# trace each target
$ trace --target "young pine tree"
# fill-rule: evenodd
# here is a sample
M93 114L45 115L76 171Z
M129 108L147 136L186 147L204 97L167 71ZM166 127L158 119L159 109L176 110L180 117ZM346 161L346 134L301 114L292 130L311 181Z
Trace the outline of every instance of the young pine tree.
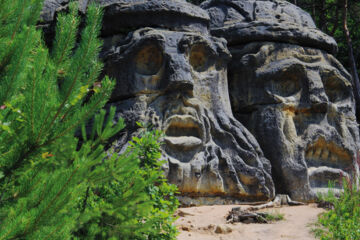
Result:
M70 4L70 14L59 14L53 47L50 52L42 42L41 32L36 29L43 0L0 0L0 240L9 239L173 239L175 235L172 214L177 205L174 195L175 188L166 184L156 161L160 154L156 136L149 133L142 138L135 140L135 144L122 155L104 151L103 143L124 127L123 121L113 124L115 109L111 109L105 122L105 111L101 110L95 117L92 133L88 137L83 124L104 106L111 93L113 82L106 78L99 83L98 78L102 65L97 58L101 44L97 37L99 32L102 14L100 9L92 5L88 7L85 27L77 40L79 20L75 3ZM83 142L79 144L78 139L74 137L75 132L81 125L83 130ZM140 168L140 160L151 159L152 163Z
M115 126L108 124L105 132L101 125L98 132L99 139L84 142L81 148L77 150L78 141L74 136L74 131L104 105L111 93L114 84L107 78L103 79L100 87L94 84L97 79L102 66L98 59L98 55L101 43L97 38L100 28L102 12L94 6L89 7L85 26L81 33L81 39L76 44L76 39L79 22L75 3L71 5L71 14L59 14L55 43L50 53L44 45L40 31L35 28L42 6L42 0L0 0L0 239L69 239L80 213L75 211L78 197L97 179L102 179L119 169L106 169L102 166L98 167L105 156L101 140L105 140L123 127L122 122ZM90 96L85 102L85 96Z

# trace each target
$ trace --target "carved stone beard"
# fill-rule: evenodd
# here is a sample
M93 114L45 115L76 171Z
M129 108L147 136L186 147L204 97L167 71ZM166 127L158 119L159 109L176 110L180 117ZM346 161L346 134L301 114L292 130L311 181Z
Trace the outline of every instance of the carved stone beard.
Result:
M213 112L196 104L193 105L198 117L191 118L188 114L183 114L187 111L195 113L186 109L178 108L176 113L168 118L165 118L164 130L166 134L164 148L164 158L169 162L168 171L168 177L171 183L177 184L183 196L192 197L207 197L206 202L211 202L211 198L220 197L241 201L252 200L264 200L272 198L274 194L273 189L274 188L271 177L271 169L268 160L262 157L262 153L253 136L236 120L221 111Z
M290 194L292 198L300 200L310 200L315 199L317 193L328 191L328 181L337 181L335 188L341 188L339 182L343 176L355 180L358 175L357 157L359 148L359 132L355 117L354 106L350 76L337 60L331 55L317 49L307 48L289 44L262 42L249 44L231 49L235 61L231 64L229 82L235 115L256 137L265 155L271 161L273 176L278 192Z
M311 122L302 135L296 132L298 121L307 121L301 113L294 117L293 112L284 112L283 108L264 107L260 108L258 112L253 114L250 121L253 121L253 125L254 135L259 136L258 140L265 154L272 162L272 168L274 181L277 185L277 191L290 194L293 199L302 200L314 200L318 193L327 193L328 189L329 181L333 182L335 190L343 188L340 183L343 177L356 181L358 174L358 169L356 161L356 146L354 143L358 142L357 128L353 122L345 123L343 119L340 124L348 124L348 126L340 126L343 136L332 125L319 122L315 123L313 119L308 121ZM321 112L319 115L312 114L313 118L323 119Z
M125 101L118 105L118 109L124 109L124 105L131 108L122 112L119 116L123 117L128 124L135 121L144 122L161 130L166 134L162 148L162 159L168 163L164 165L166 175L170 182L177 185L181 194L180 199L183 204L190 204L239 203L247 201L264 201L274 197L274 186L271 176L271 168L270 163L263 155L254 137L235 119L222 110L214 112L200 105L197 99L192 97L184 97L184 94L174 94L154 98L147 96L142 96L130 103ZM122 144L130 140L132 136L139 136L139 131L127 132L128 136ZM167 102L166 99L172 99L172 102Z

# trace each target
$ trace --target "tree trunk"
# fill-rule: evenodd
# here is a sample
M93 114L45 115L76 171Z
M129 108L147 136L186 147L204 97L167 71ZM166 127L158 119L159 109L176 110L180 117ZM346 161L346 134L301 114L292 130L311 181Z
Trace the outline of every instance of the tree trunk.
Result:
M330 33L331 36L335 36L334 35L338 27L339 19L339 9L341 9L341 5L340 0L337 0L336 2L335 11L336 11L334 20L333 25L333 27Z
M352 42L350 34L347 23L348 5L348 0L343 0L343 24L344 32L346 39L348 47L348 51L350 64L351 72L353 83L354 94L356 105L356 111L357 119L360 120L360 88L359 77L357 72L356 63L355 61L353 49Z
M316 23L316 6L315 1L313 1L312 6L312 17Z
M319 26L322 31L327 33L328 32L327 29L326 12L326 4L325 0L321 0L320 4L319 19L319 23L318 28Z

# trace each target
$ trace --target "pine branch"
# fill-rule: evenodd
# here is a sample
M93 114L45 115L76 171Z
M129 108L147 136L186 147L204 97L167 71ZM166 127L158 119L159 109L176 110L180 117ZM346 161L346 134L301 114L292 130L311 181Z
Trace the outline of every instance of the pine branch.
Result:
M84 61L87 57L90 50L89 46L94 42L98 33L97 24L99 21L100 14L98 12L97 15L93 16L95 18L94 21L90 26L91 31L89 31L90 36L87 40L85 44L85 47L82 48L82 44L84 44L83 40L82 43L77 51L78 53L81 49L82 50L81 55L79 60L76 56L73 58L77 60L77 62L81 62L82 64L79 64L76 68L74 77L73 77L70 85L66 92L65 96L62 101L55 114L50 124L47 128L51 129L58 118L65 105L68 101L70 96L74 89L75 85L79 80L80 74L82 70L83 72L84 66L85 65L82 65L87 61ZM43 127L40 131L36 142L38 142L41 137L43 137L42 134ZM88 27L84 29L83 35L85 35L87 30L90 27ZM45 126L46 124L42 125Z
M19 64L23 61L22 57L24 56L25 50L25 49L28 45L29 36L31 31L31 27L30 29L29 27L26 33L26 37L24 42L22 51L20 51L20 57L16 63L12 74L10 77L10 82L8 79L7 82L4 84L8 84L8 86L6 86L5 94L3 97L3 99L0 99L0 103L2 103L6 100L4 99L8 99L9 93L11 92L12 86L13 85L15 81L14 79L18 76L18 72L20 69Z
M79 20L76 16L76 12L77 8L74 3L70 5L70 14L66 15L60 15L58 19L56 39L55 38L53 54L52 58L56 66L59 66L63 61L66 56L67 61L70 55L75 43L77 28L78 30ZM69 22L72 24L65 24ZM64 32L67 33L65 36Z
M83 122L89 118L90 116L94 114L94 111L100 107L102 102L104 105L104 101L106 94L107 93L103 93L102 96L104 98L101 98L92 106L90 110L86 111L86 112L77 122L58 134L58 135L53 138L48 140L49 141L44 144L40 146L45 146L50 144L51 143L64 136L77 127Z
M54 239L50 236L52 236L61 229L62 229L65 224L65 223L61 225L60 225L51 232L44 238L47 239ZM61 234L57 235L60 236L61 236Z
M20 17L18 14L17 19L16 25L13 32L11 36L11 40L13 41L15 37L16 32L18 32L20 25L22 19L24 14L24 10L26 6L26 4L20 4L21 6Z
M66 182L60 190L56 195L50 202L47 206L39 215L35 220L33 226L35 230L37 226L37 224L46 212L50 207L50 206L54 204L54 203L65 189L68 185L74 176L78 169L78 167L74 169L74 170ZM29 224L25 229L23 236L24 234L25 236L30 226Z
M75 44L75 40L76 30L78 26L79 22L75 16L77 7L73 3L71 6L71 15L62 15L59 17L59 21L57 25L56 38L54 46L53 56L52 57L56 67L56 71L58 74L59 70L60 65L65 57L68 58ZM53 111L49 111L39 131L38 136L35 141L38 142L42 136L42 133L46 126L52 112ZM53 124L57 118L60 111L65 103L64 101L58 109L57 113L54 118L52 122L48 128L51 128ZM68 20L69 17L71 20L71 24L65 24ZM69 27L69 31L63 31L63 29ZM57 57L58 54L61 57Z
M90 67L90 73L88 78L87 76L87 82L85 82L83 86L89 86L96 80L99 75L102 68L102 65L98 62L96 62L93 66L95 67ZM79 101L78 104L71 105L65 113L62 118L63 123L64 122L68 120L67 117L69 116L70 112L74 110L75 108L80 106L83 103ZM89 89L88 87L87 89Z

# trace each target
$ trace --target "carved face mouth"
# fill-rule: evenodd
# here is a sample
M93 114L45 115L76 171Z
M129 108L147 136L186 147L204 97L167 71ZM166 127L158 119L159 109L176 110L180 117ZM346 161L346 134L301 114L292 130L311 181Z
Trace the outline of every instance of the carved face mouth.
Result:
M175 115L166 120L165 125L165 135L166 133L165 141L168 146L182 150L189 150L198 147L202 144L203 133L202 128L202 124L194 117L190 115Z
M349 151L339 146L333 142L327 142L323 137L319 137L313 144L309 144L305 152L305 157L308 167L308 171L310 186L316 189L327 188L330 181L335 182L335 187L341 187L338 182L344 177L350 178L349 172L350 172L354 169L351 169L352 165L352 159L351 155Z

